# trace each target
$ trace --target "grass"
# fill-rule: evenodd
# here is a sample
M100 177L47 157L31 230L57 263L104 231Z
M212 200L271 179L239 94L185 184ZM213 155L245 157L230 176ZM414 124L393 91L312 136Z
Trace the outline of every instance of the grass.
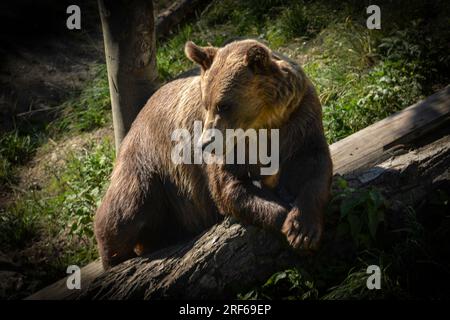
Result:
M15 182L15 179L17 167L24 164L31 159L39 142L40 138L38 135L22 135L18 130L14 130L3 135L0 139L0 184L9 185Z
M324 110L324 124L327 136L330 143L337 141L405 107L414 103L424 97L421 82L426 78L420 71L419 62L410 60L406 57L393 59L389 56L383 56L382 52L389 46L389 37L383 37L352 22L349 21L335 25L332 30L325 30L316 41L321 41L320 50L304 67L305 71L312 79L320 95Z
M70 131L68 132L76 133L88 131L104 126L111 121L111 110L109 91L107 76L106 65L99 64L91 66L91 79L85 85L81 92L76 94L70 99L65 101L60 107L62 110L61 114L47 128L53 136Z
M35 222L37 218L45 222L42 226L48 231L50 236L56 236L64 234L74 237L82 238L87 241L92 239L92 214L101 198L111 171L115 152L111 141L107 138L99 145L90 145L79 153L69 152L63 168L57 168L50 166L45 169L47 175L51 177L48 183L41 190L32 190L23 194L19 194L19 198L9 209L9 215L4 216L11 218L12 223L0 225L4 227L9 225L9 229L3 229L1 233L2 244L8 244L14 247L20 246L19 240L23 240L24 237L19 235L29 232L32 226L36 227ZM19 236L13 236L17 232Z
M183 53L184 44L188 40L194 40L199 44L220 46L226 40L241 37L254 37L267 42L272 48L286 53L296 58L299 54L308 58L303 67L316 86L324 108L324 121L327 138L330 143L337 141L415 102L432 93L430 83L445 84L445 80L439 75L450 65L448 56L443 53L444 40L424 33L424 22L419 19L413 20L413 24L402 30L393 24L384 31L368 30L360 16L361 10L348 4L339 9L330 2L290 1L250 1L242 2L228 0L216 2L205 11L197 22L184 26L170 41L160 44L158 55L158 70L163 80L168 80L180 73L193 67L192 63L187 63Z
M31 275L37 276L44 285L47 278L53 280L64 275L64 271L67 266L73 264L82 266L98 257L93 232L93 215L104 193L111 172L115 154L113 143L110 139L104 139L102 143L98 145L90 144L80 152L69 152L64 166L58 169L52 166L46 167L46 175L51 176L49 182L41 190L31 190L17 195L17 200L4 211L0 211L0 240L3 250L21 250L38 243L36 250L27 251L28 255L20 256L21 262L26 265L32 265ZM38 257L42 255L46 258L43 263Z
M226 41L240 37L257 38L294 59L299 60L316 87L323 106L325 130L329 143L337 141L413 103L449 82L450 58L448 52L449 32L445 27L445 14L437 11L431 25L420 16L427 9L411 0L406 7L386 9L381 30L366 30L364 9L359 2L266 0L216 0L196 20L180 27L171 38L158 43L157 66L160 79L167 81L195 66L184 57L183 47L188 39L198 44L220 46ZM242 299L268 298L311 299L377 298L415 296L420 295L416 287L429 288L413 275L424 266L411 260L430 261L436 266L435 274L443 275L440 268L447 262L434 259L438 255L428 239L430 232L419 223L419 212L409 211L409 230L398 231L401 236L387 248L383 242L385 213L389 208L378 190L352 190L342 180L331 206L331 218L338 226L336 238L349 249L341 257L321 252L305 268L280 271L258 287L240 295ZM51 177L41 188L16 193L16 199L8 206L0 209L0 241L4 250L17 251L33 245L38 253L22 257L30 267L30 279L38 279L38 286L61 277L68 263L82 265L97 257L92 228L92 217L107 184L114 159L112 141L106 140L99 145L90 144L83 151L68 153L63 167L55 167L50 163L45 173ZM41 130L34 131L19 123L16 130L3 134L0 140L0 183L8 188L16 187L21 168L39 151L53 148L46 142L50 137L62 145L65 138L94 130L111 124L109 92L105 65L93 65L91 71L91 77L82 89L58 106L54 121ZM369 264L378 264L387 276L383 281L383 292L365 290L366 269ZM403 8L407 8L412 24L402 25ZM437 202L441 206L444 201L440 198Z
M0 139L0 184L8 187L17 183L18 169L32 158L38 148L46 143L50 138L57 140L62 136L71 136L91 131L111 123L110 106L110 101L106 69L106 65L91 65L91 78L86 83L81 91L73 93L71 98L65 101L61 105L53 107L56 113L55 119L45 126L39 125L34 126L27 122L23 121L16 124L16 129L12 131L3 133Z

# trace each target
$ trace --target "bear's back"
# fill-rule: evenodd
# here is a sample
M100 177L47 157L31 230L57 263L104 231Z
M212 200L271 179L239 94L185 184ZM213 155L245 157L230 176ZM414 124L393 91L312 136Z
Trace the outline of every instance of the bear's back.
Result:
M204 165L192 164L175 164L171 158L171 153L175 143L171 140L174 130L181 129L187 129L194 138L193 125L196 120L202 121L204 111L202 107L198 75L177 79L166 84L156 91L146 104L137 117L122 144L119 157L132 164L138 172L152 172L162 181L168 202L171 204L172 209L178 213L173 215L183 220L183 225L189 226L190 231L195 233L207 226L217 222L216 210L210 198L204 173ZM192 219L192 216L198 216L198 219Z

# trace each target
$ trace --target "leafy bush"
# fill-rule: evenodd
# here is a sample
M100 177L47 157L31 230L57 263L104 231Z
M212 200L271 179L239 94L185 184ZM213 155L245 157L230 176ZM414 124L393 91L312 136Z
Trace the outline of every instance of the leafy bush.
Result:
M387 61L379 64L370 72L367 78L367 84L361 98L357 103L357 107L366 115L365 121L367 125L386 117L395 112L418 101L421 97L421 87L420 82L422 76L416 73L416 67L412 64L398 63Z
M450 52L448 48L448 43L450 40L450 33L448 30L433 33L427 32L428 27L424 21L419 19L412 21L411 25L408 29L402 30L393 30L385 37L381 39L378 46L378 50L382 58L389 61L400 63L404 63L410 70L414 69L414 73L420 75L419 82L423 88L422 90L427 96L433 92L433 84L444 86L448 84L450 67Z
M350 188L344 179L340 179L338 182L341 190L334 196L331 202L331 206L338 206L340 214L340 222L338 226L338 235L343 235L350 234L353 240L358 247L367 248L371 248L377 239L377 233L380 226L384 219L384 212L387 206L386 202L381 194L378 190L373 188L365 190L357 190Z
M91 152L86 150L84 154L80 155L73 155L69 157L66 169L58 179L58 183L64 190L64 199L62 205L62 214L68 216L64 220L69 221L69 231L71 235L75 235L89 239L93 237L92 219L98 205L104 192L105 187L112 169L113 160L115 152L111 144L107 142L95 147Z
M360 130L371 124L388 116L393 113L402 109L416 102L422 98L420 81L421 76L415 73L414 66L406 64L402 64L386 61L379 64L368 73L362 76L355 76L353 81L359 81L351 87L334 94L339 96L333 100L329 100L324 106L324 121L326 132L330 142L334 142L343 138L350 134Z
M276 273L269 278L264 285L259 288L250 291L245 294L239 294L237 298L244 300L269 299L278 299L282 297L289 300L302 300L317 299L318 295L318 292L311 279L304 270L296 269L288 269L277 273Z

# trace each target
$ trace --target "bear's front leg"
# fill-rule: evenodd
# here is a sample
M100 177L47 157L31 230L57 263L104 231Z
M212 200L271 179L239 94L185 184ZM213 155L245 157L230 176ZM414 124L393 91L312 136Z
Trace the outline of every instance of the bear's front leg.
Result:
M329 200L332 172L332 165L327 146L322 149L318 148L303 153L296 162L302 164L302 166L295 166L295 163L290 169L288 181L290 192L295 194L293 206L284 222L281 230L286 237L291 246L296 249L307 250L314 250L318 248L322 236L324 223L323 218L326 207Z
M309 214L308 212L304 213L297 206L289 212L285 221L282 227L282 233L286 236L287 240L292 247L296 249L313 250L318 248L322 236L323 228L323 212L318 212L314 215Z
M251 179L244 175L240 178L236 173L231 171L233 167L229 167L219 164L207 165L209 190L213 199L220 212L226 215L231 215L243 222L253 224L280 232L280 231L290 209L290 206L273 192L266 188L259 188L253 184Z

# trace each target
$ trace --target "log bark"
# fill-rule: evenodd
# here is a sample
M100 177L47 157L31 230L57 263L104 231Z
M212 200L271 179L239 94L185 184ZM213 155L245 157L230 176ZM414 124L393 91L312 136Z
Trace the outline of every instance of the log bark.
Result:
M177 298L192 299L211 298L235 298L237 293L260 283L274 273L287 267L300 266L307 259L292 251L279 234L271 233L253 226L245 226L227 217L222 223L209 229L193 240L160 251L146 257L140 257L125 262L103 273L98 260L82 270L82 291L68 291L65 283L65 279L33 295L28 299L132 299ZM393 205L389 212L388 223L397 223L406 205L414 206L419 203L431 192L441 186L450 188L450 129L448 115L450 111L450 99L442 100L442 96L447 97L449 92L447 87L443 92L424 101L425 104L418 104L382 121L383 125L375 124L378 130L369 127L347 138L360 146L359 152L362 156L356 162L353 154L343 153L341 149L352 150L353 144L338 142L331 146L333 161L339 163L346 163L345 159L350 159L357 170L341 170L343 177L355 188L377 187ZM383 137L384 142L389 140L385 131L395 131L395 141L391 141L388 148L376 146L368 139L368 131L373 137ZM433 107L440 102L439 131L435 120L426 122L433 128L428 130L424 122L416 119L435 119L421 115L429 115L429 106ZM324 238L324 247L332 247L329 236ZM370 149L378 155L378 160L370 155L366 148ZM421 123L420 130L416 130L418 126L411 125L412 121ZM410 136L408 144L402 143ZM409 130L401 130L404 125ZM396 149L394 154L389 148ZM364 137L362 143L358 137Z
M145 299L162 298L181 299L185 298L216 299L227 297L235 297L237 292L241 291L243 284L259 283L271 275L274 270L279 270L298 263L298 257L292 254L278 236L253 226L244 226L232 219L227 219L191 241L158 252L144 258L132 259L122 264L110 272L100 275L91 284L78 298L85 299Z
M167 37L172 33L176 26L195 14L195 12L206 6L212 0L180 0L175 2L168 8L166 10L159 14L156 20L156 34L158 39Z

